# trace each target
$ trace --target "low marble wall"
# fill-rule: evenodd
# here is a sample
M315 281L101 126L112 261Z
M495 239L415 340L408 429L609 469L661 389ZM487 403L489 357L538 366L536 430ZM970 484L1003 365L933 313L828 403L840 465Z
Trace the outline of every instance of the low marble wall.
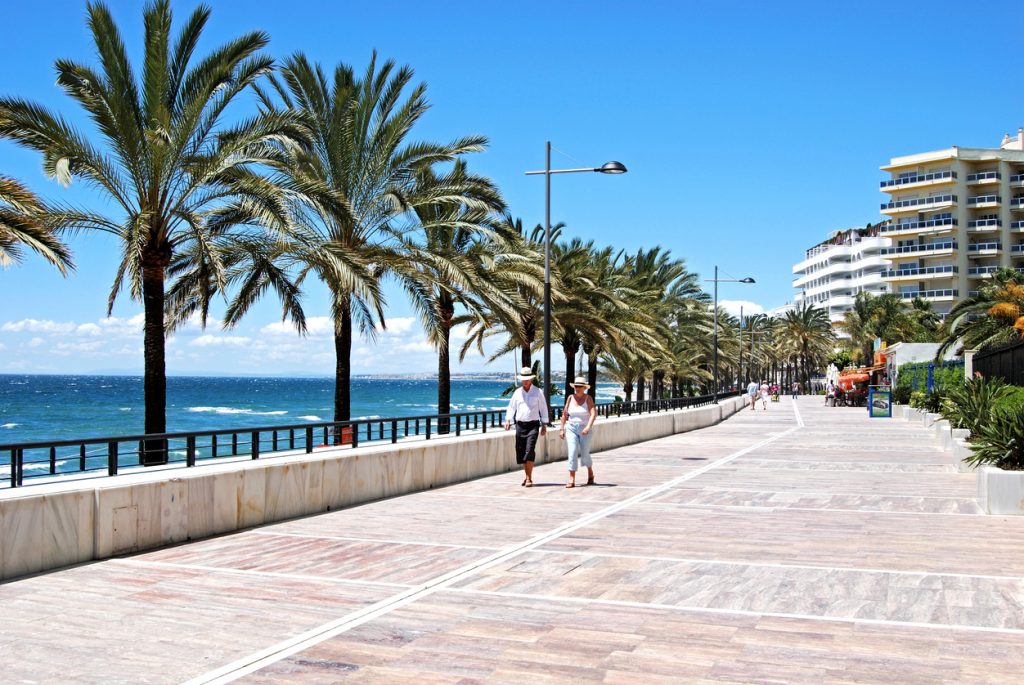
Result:
M991 466L985 466L978 470L978 496L979 504L984 513L998 515L1024 515L1024 471L1007 471Z
M1 492L0 500L0 579L8 579L74 564L210 536L514 470L514 435L501 430L482 434L356 448L328 448L308 455L304 453L258 460L243 460L186 470L157 471L98 480L57 483ZM728 398L713 406L655 414L601 419L595 425L592 450L600 451L714 425L743 407L742 398ZM541 462L566 459L566 447L554 430L537 447Z

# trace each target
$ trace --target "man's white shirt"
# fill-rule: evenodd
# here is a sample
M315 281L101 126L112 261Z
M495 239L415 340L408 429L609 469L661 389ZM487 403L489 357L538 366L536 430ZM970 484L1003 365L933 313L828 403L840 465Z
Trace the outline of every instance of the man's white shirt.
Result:
M544 424L548 424L548 413L543 394L536 385L532 385L528 393L523 387L516 388L509 402L506 417L506 422L511 423L515 422L540 421Z

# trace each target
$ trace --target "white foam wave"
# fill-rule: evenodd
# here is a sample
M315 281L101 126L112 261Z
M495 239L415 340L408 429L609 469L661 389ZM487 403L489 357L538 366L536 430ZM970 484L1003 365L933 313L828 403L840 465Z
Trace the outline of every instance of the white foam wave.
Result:
M313 415L309 415L305 416L302 416L296 417L303 420L312 421L324 421L321 417Z
M119 410L122 411L132 411L132 408L130 407L120 407Z
M267 411L255 411L251 409L243 408L198 406L188 408L188 412L203 413L230 414L261 415L266 415L270 416L283 415L289 413L285 410Z
M7 423L0 425L0 428L7 429L12 429L20 425L21 424L13 423Z

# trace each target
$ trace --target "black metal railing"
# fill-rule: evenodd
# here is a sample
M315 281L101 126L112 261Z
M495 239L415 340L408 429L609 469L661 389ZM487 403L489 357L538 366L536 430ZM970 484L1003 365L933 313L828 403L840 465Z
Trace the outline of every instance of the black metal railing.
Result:
M273 426L247 427L202 431L86 438L82 439L0 444L0 486L15 487L64 480L117 475L128 472L150 472L161 469L189 467L294 454L309 453L320 447L357 447L367 443L384 444L419 438L427 440L439 437L460 436L464 433L480 434L502 429L505 418L505 408L470 412ZM597 404L597 413L602 417L628 416L662 412L711 404L714 400L712 395L691 397ZM553 406L551 420L556 421L561 418L562 406ZM733 396L737 392L719 393L719 399Z

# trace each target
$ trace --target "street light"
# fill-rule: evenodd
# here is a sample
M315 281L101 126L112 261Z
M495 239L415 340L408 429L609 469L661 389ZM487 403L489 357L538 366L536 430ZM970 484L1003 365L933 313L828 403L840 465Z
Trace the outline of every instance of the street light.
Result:
M714 322L713 345L713 355L714 359L713 366L713 392L714 402L717 403L718 387L718 282L733 282L749 284L755 283L754 279L750 277L746 277L741 279L718 279L718 266L714 266L714 278L704 280L714 282Z
M546 141L546 168L542 171L527 171L525 175L544 175L546 182L545 205L545 255L544 296L544 328L543 332L544 342L544 385L545 401L548 408L550 417L550 370L551 366L550 353L550 323L551 308L550 285L550 255L551 233L550 203L551 193L551 175L556 174L590 172L609 174L622 174L627 172L627 168L621 163L616 161L609 161L600 167L590 168L561 169L557 170L551 169L551 142Z

